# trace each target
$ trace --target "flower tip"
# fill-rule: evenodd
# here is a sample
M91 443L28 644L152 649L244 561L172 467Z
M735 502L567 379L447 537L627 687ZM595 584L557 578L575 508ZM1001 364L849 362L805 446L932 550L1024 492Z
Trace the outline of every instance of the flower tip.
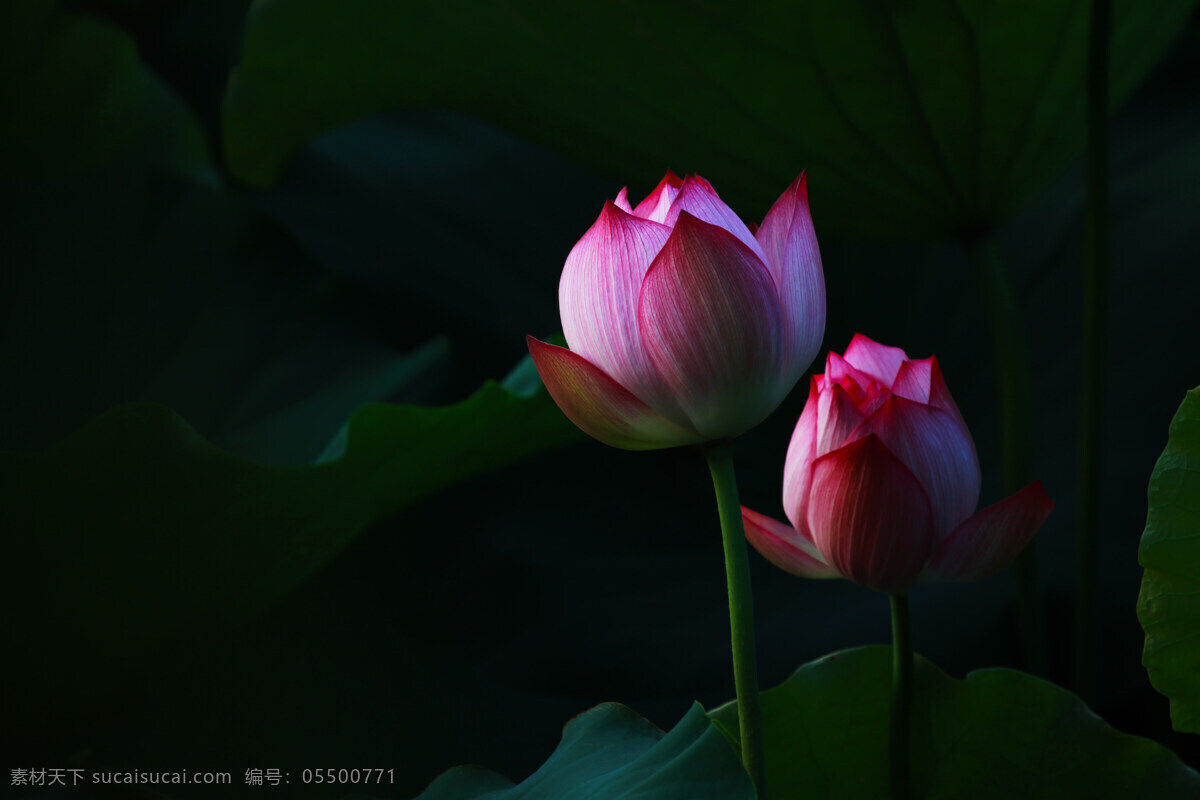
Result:
M885 347L879 343L862 333L856 331L853 335L851 340L846 349L848 349L856 344L861 347L868 347L872 348Z
M632 213L633 209L628 199L628 191L627 187L622 187L613 202L616 206L627 213Z
M667 242L685 240L700 244L706 248L720 247L728 243L761 266L766 269L758 255L751 250L744 242L722 225L707 221L691 213L685 209L680 209Z
M717 193L709 181L699 174L691 174L684 179L683 184L680 188L682 193L683 187L690 183L698 187L701 191L714 197L718 197Z
M903 363L910 360L906 352L901 348L881 344L860 333L856 332L841 358L859 371L866 373L887 387L892 385Z
M1036 479L1029 484L1027 489L1045 511L1047 514L1054 509L1055 504L1046 491L1042 479Z
M678 215L675 225L676 229L681 225L691 225L698 222L704 222L686 209L680 209Z
M619 202L621 198L619 194L617 200L606 199L600 215L597 220L596 225L602 225L608 227L612 226L622 219L632 215L633 213L631 209L627 209Z
M526 346L534 362L535 368L539 366L539 360L548 349L555 346L543 341L532 335L526 334Z
M796 195L807 203L807 170L802 170L793 183L790 188Z

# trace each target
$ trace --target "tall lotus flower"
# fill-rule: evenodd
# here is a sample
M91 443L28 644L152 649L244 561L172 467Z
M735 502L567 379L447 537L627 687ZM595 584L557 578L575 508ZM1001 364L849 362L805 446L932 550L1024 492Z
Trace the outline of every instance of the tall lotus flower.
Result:
M569 350L528 338L528 346L545 385L564 413L584 431L606 444L625 449L657 449L732 437L757 424L779 404L812 362L820 346L825 322L825 298L820 256L808 208L805 175L799 176L774 204L755 235L719 197L708 182L697 175L682 180L669 172L650 195L633 208L623 188L568 255L559 285L560 315Z
M816 355L825 329L825 298L821 261L808 208L806 180L802 173L776 202L754 234L701 176L680 179L669 172L651 194L634 208L623 188L569 254L559 284L560 315L569 350L526 338L540 377L563 412L583 430L604 443L624 449L653 449L700 443L712 476L721 524L729 598L731 643L743 760L759 797L765 798L765 764L755 658L752 593L730 439L764 419L788 393Z
M980 472L973 440L942 376L936 357L911 361L904 352L856 334L843 356L829 352L824 374L812 377L809 397L793 435L785 462L783 500L790 526L743 507L747 538L766 558L787 571L807 577L843 577L885 593L903 595L914 583L980 579L1013 561L1054 508L1038 480L1004 500L974 514L980 491Z

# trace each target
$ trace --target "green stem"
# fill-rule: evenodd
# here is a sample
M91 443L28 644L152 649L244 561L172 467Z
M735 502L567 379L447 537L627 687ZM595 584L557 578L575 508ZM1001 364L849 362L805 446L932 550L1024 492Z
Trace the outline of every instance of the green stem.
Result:
M1099 523L1099 489L1102 445L1105 331L1108 247L1108 70L1111 17L1111 0L1093 0L1089 36L1088 65L1085 238L1083 280L1081 407L1078 459L1078 505L1076 539L1074 689L1081 695L1088 691L1088 669L1092 656L1092 612L1096 567L1096 536Z
M744 765L752 780L759 800L766 800L766 786L762 719L758 689L752 591L748 563L747 548L732 458L732 443L728 441L711 442L703 449L711 474L717 499L723 540L727 579L735 688L738 704L741 747Z
M892 800L907 800L911 796L910 773L910 753L909 734L913 657L907 595L891 595L890 599L893 640L893 668L890 743L890 767Z
M987 242L973 238L968 244L968 252L973 271L979 281L991 333L993 353L996 362L998 395L1000 411L1000 441L1002 461L1002 490L1006 497L1030 482L1032 469L1032 395L1030 385L1031 359L1028 345L1024 335L1025 327L1007 269ZM1041 675L1047 674L1046 633L1035 544L1031 541L1013 563L1013 574L1016 616L1024 664L1029 671Z

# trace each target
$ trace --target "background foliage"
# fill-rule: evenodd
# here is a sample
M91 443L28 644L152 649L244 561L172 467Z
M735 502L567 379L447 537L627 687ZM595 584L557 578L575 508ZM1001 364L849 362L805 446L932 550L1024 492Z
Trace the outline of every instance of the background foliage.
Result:
M719 537L703 464L691 451L623 454L577 436L523 366L523 335L557 331L556 285L564 254L626 181L636 198L670 169L703 173L746 219L756 219L805 167L829 287L826 349L842 349L856 329L921 357L935 351L980 448L986 504L1000 497L995 367L964 239L987 232L1012 279L1033 356L1034 468L1058 506L1038 541L1054 643L1067 640L1078 370L1084 4L912 3L762 5L732 20L713 4L679 15L668 6L569 5L535 16L522 5L448 5L20 0L3 10L5 110L0 165L12 208L0 224L11 265L5 281L0 486L5 510L4 639L21 645L5 665L3 751L32 766L186 765L190 769L372 765L395 767L394 797L413 797L450 765L476 761L519 781L552 752L564 721L601 701L621 701L669 730L697 700L712 709L731 695ZM1117 728L1157 739L1200 766L1196 742L1170 731L1166 700L1149 687L1135 607L1146 484L1181 396L1200 381L1200 334L1191 322L1200 202L1200 118L1191 89L1200 75L1194 2L1115 3L1109 382L1096 689L1087 702ZM841 648L887 640L885 602L846 583L803 583L753 558L763 685L778 685L800 664ZM1018 662L1005 575L979 585L926 587L913 594L916 649L951 674ZM804 400L799 392L737 448L744 501L777 513L782 453ZM1054 653L1049 678L1066 680L1065 653Z

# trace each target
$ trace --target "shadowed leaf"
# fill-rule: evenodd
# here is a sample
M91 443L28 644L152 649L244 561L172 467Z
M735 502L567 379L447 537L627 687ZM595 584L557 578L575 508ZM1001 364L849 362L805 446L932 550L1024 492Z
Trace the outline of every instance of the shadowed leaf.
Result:
M952 800L968 796L985 800L1119 797L1192 798L1200 789L1200 777L1158 743L1116 731L1092 713L1075 695L1046 681L1007 668L974 671L963 680L953 679L928 661L917 658L911 723L913 796L928 800ZM802 666L787 681L762 695L770 797L791 799L808 798L883 800L889 797L889 720L891 648L876 646L842 651ZM731 733L737 729L736 705L731 703L711 712Z
M684 797L699 800L751 800L755 794L735 752L698 705L694 706L674 728L666 734L626 707L610 702L586 711L565 725L559 747L535 773L518 785L479 767L456 767L439 776L418 800L592 800L618 800L635 797Z
M398 107L446 108L479 116L612 173L652 180L668 166L709 176L735 208L760 213L806 167L819 231L925 238L975 230L1010 211L1063 165L1083 142L1083 87L1088 3L1082 0L1048 6L1042 2L814 0L757 4L734 13L717 4L503 3L394 4L368 0L337 4L296 0L255 4L248 18L242 61L231 76L225 103L224 140L232 172L258 186L273 183L282 164L316 133L377 110ZM1126 96L1174 36L1196 0L1149 4L1126 0L1115 3L1111 74L1114 103Z
M1138 556L1145 571L1138 603L1138 616L1146 634L1143 661L1155 689L1169 697L1173 727L1177 730L1200 734L1200 386L1189 392L1171 423L1168 442L1151 475L1148 491L1149 510Z

